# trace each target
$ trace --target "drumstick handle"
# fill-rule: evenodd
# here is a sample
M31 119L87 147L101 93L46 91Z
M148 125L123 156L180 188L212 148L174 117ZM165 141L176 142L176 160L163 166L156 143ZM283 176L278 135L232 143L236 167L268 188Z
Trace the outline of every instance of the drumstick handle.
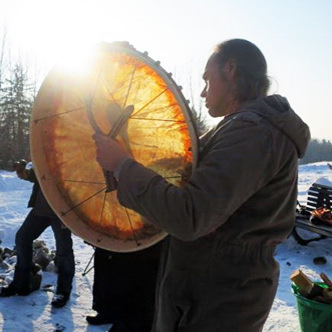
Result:
M132 113L134 109L133 105L128 105L122 114L117 120L112 129L108 135L109 137L114 138L118 135L120 131L123 126L128 120ZM117 187L117 182L114 176L112 171L110 171L103 169L104 176L106 183L106 192L110 192L116 189Z
M106 188L105 192L110 192L116 189L117 187L117 182L114 176L112 171L107 170L103 169L103 172L106 184Z

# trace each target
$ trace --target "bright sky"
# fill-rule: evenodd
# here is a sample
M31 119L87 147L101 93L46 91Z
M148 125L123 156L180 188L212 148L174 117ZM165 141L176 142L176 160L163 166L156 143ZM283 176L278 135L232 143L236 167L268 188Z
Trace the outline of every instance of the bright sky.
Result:
M258 46L266 56L269 68L269 73L274 82L271 92L278 93L287 97L293 108L309 125L314 138L332 140L331 116L332 72L331 62L332 56L331 36L332 26L332 1L328 0L171 0L51 0L0 0L0 31L6 28L12 51L19 50L21 55L29 59L45 70L49 69L74 48L80 46L87 47L101 41L109 42L123 40L128 40L139 52L147 51L152 58L160 61L165 70L173 72L176 82L184 87L185 98L191 99L188 86L192 86L197 101L203 83L201 77L206 61L213 46L222 41L232 38L242 38L250 40Z

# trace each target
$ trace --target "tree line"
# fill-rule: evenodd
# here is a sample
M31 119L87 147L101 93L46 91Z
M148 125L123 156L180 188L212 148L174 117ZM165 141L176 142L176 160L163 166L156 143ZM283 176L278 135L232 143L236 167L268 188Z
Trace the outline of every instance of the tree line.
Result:
M328 140L322 139L324 140L312 139L311 138L310 144L309 142L308 148L304 157L300 160L300 164L305 164L314 162L325 161L332 161L332 143Z

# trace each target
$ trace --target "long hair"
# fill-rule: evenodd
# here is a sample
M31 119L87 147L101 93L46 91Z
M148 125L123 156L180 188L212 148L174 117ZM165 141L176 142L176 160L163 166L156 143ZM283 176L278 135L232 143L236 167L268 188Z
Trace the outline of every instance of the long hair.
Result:
M234 95L236 100L241 102L255 99L259 97L265 97L270 86L270 82L267 73L267 64L264 55L257 46L247 40L239 39L232 39L219 44L215 47L213 55L216 57L221 73L225 64L230 60L235 62L236 66L235 79L235 88Z

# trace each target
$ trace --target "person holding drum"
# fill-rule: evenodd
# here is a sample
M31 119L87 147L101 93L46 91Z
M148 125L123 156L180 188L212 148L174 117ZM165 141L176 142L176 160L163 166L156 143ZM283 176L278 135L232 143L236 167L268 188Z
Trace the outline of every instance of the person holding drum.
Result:
M291 108L286 98L279 95L268 95L269 82L265 57L255 44L243 39L232 39L217 45L207 62L203 76L205 87L201 94L211 117L222 117L221 121L200 139L200 152L198 164L183 187L176 187L156 173L140 164L115 140L100 134L94 134L97 150L97 160L103 169L114 172L117 183L117 197L122 205L137 212L170 234L170 240L160 272L154 327L153 332L187 331L194 332L238 331L255 332L261 331L270 311L277 289L279 274L279 266L274 257L276 246L287 238L294 226L297 191L298 158L304 156L310 137L309 128Z

